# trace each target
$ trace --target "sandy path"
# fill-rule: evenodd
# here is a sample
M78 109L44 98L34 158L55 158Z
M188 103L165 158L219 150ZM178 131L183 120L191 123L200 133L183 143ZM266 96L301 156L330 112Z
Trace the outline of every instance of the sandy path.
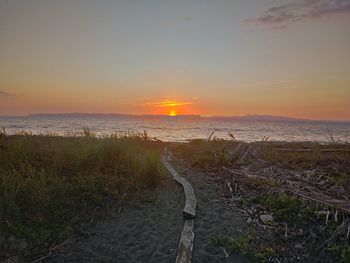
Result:
M212 238L219 237L238 237L247 232L248 227L244 218L237 212L233 211L226 206L223 199L219 195L219 188L211 178L205 173L199 172L187 167L180 159L172 162L173 166L178 172L182 176L188 179L192 185L194 189L198 203L197 214L194 225L194 229L195 237L192 262L250 262L243 255L233 254L226 258L224 251L218 247L212 244Z
M243 255L233 254L227 257L222 249L212 244L212 238L223 237L237 237L247 232L247 224L244 218L237 212L233 211L226 206L223 199L220 198L218 187L210 176L204 173L194 171L179 160L175 162L173 161L174 168L183 176L188 179L193 186L198 203L197 211L197 215L195 219L194 230L195 236L192 262L243 262L250 262Z
M178 244L184 223L182 212L185 202L182 187L176 184L169 174L163 187L158 190L159 194L157 201L137 208L129 207L124 209L115 219L100 223L90 229L84 231L85 235L44 262L169 262L175 262ZM193 262L249 262L241 255L235 253L226 258L223 250L212 244L212 238L238 236L243 234L246 230L246 222L238 213L228 209L218 194L218 188L208 175L193 171L186 167L184 163L178 161L171 163L178 172L189 180L193 187L198 201L198 206L194 229L195 235L193 257Z
M176 251L183 226L182 210L184 202L184 195L181 188L169 177L165 182L165 186L159 191L159 199L154 203L136 208L125 208L116 219L99 224L85 232L90 237L79 240L68 248L58 254L55 258L51 258L49 262L155 262L174 262L176 257Z

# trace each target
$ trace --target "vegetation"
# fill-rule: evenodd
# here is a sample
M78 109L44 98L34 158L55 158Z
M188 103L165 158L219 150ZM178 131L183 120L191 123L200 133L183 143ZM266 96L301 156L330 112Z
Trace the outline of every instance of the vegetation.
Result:
M314 217L315 209L308 204L301 201L301 199L294 196L289 196L285 194L275 195L265 193L265 194L253 197L251 201L256 204L262 205L269 211L273 212L275 219L281 222L297 223L299 224L303 223L305 224Z
M219 139L215 139L211 140L203 140L199 139L193 140L185 144L180 144L173 148L176 152L191 162L192 165L201 168L206 168L221 167L222 165L226 165L233 164L238 158L238 156L231 156L228 152L228 147L235 147L237 141L227 141Z
M159 183L161 176L161 171L157 143L151 142L148 137L131 135L127 136L110 136L102 138L96 138L89 130L84 130L82 136L62 137L52 135L36 136L26 133L11 136L7 136L4 131L0 136L0 259L15 253L23 253L28 250L33 254L40 252L56 243L66 239L81 223L101 214L113 210L123 201L136 199L147 189L155 187Z
M255 233L238 238L217 238L212 240L214 244L221 247L227 254L239 252L244 254L254 261L265 262L273 259L290 262L308 260L312 258L329 262L349 262L348 214L342 210L349 198L350 184L350 145L346 143L332 142L328 144L324 144L309 142L271 142L264 138L261 142L247 143L242 142L218 140L214 138L213 140L195 140L187 144L180 144L173 148L174 152L192 166L204 169L215 178L216 182L222 186L224 196L247 217L247 221Z
M248 143L238 142L234 139L230 140L214 139L208 140L193 140L185 144L179 144L173 147L174 152L190 162L191 165L195 167L214 170L223 168L222 166L234 168L251 164L251 162L257 159L263 160L272 166L274 165L295 171L316 170L328 171L329 180L344 187L345 191L350 191L350 144L346 143L336 143L322 144L315 142L268 142L265 138L260 142ZM322 150L329 149L335 150L328 152ZM251 156L254 151L255 155Z
M255 241L257 238L256 234L246 234L237 238L221 237L214 238L211 240L213 245L224 248L227 255L234 253L240 253L244 255L252 262L267 262L269 257L274 254L274 250L270 247L265 247L262 243L256 246Z
M296 143L289 143L285 144L277 143L268 143L262 144L262 157L266 160L275 163L280 163L291 168L296 168L310 169L321 166L326 167L332 165L333 167L344 164L345 165L350 166L350 145L345 143L337 143L323 144L307 142L298 142ZM335 151L330 152L322 152L326 149L331 149ZM284 147L288 147L289 151L283 151ZM345 149L344 152L340 150ZM337 149L340 151L336 151Z

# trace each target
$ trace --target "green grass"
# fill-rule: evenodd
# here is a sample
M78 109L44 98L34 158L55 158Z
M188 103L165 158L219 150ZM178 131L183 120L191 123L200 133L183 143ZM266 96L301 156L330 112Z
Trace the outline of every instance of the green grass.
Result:
M249 261L254 262L265 262L264 258L268 258L268 256L273 254L272 248L266 248L261 245L258 250L260 252L258 253L255 252L253 246L254 241L255 237L249 234L246 234L236 238L222 237L211 238L211 241L214 246L221 247L225 248L229 254L240 253L244 255Z
M176 146L173 150L191 162L192 165L196 167L203 168L221 167L223 165L228 165L233 164L237 160L239 156L230 156L230 153L226 150L236 146L236 141L230 141L224 140L214 139L210 141L198 139L189 142L185 144L180 144Z
M26 253L34 254L39 253L54 243L67 238L81 223L106 212L126 200L134 200L148 189L156 187L161 178L161 167L159 159L158 146L142 137L135 136L119 138L115 136L96 139L93 134L84 132L84 136L67 137L49 136L36 136L28 134L11 136L7 136L3 133L0 134L0 238L5 236L5 242L0 242L0 259L18 252L15 242L7 242L7 237L14 236L16 240L25 241Z
M344 248L342 251L342 256L341 258L343 263L350 263L350 247L346 247L348 248Z
M285 194L276 195L268 194L263 194L265 195L253 197L251 201L254 203L262 205L270 211L272 211L276 220L283 222L305 224L309 222L309 219L313 218L314 214L314 209L310 205L303 202L298 198L293 196L289 196Z

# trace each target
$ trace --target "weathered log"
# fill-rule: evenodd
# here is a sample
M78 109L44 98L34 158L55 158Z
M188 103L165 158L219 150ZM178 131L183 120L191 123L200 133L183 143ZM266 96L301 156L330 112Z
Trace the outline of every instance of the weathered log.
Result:
M193 246L194 240L194 234L193 229L194 223L194 219L190 219L185 221L184 227L181 235L177 253L176 261L174 262L179 263L190 263L192 259Z
M188 181L188 180L180 176L176 171L166 159L163 155L162 160L162 162L167 169L173 177L175 181L182 185L182 186L184 190L186 199L185 204L185 208L184 206L183 213L185 218L194 218L196 215L196 207L197 201L192 186Z
M192 259L194 236L193 228L194 226L194 218L196 215L196 206L197 202L192 186L185 178L181 177L166 159L163 155L162 162L169 172L173 177L175 181L182 185L184 190L186 199L185 206L183 210L183 214L186 219L179 243L176 260L175 263L190 263Z
M298 186L297 188L292 190L293 194L298 196L304 200L305 201L313 201L317 203L319 203L328 207L335 208L343 211L348 214L350 213L350 209L349 206L346 201L336 200L334 199L330 202L324 201L326 200L321 200L321 197L325 197L323 193L318 193L318 197L314 196L310 196L310 195L302 191L301 191ZM223 166L223 170L230 172L235 175L242 176L253 179L257 179L261 178L272 181L278 182L278 183L294 185L294 184L298 182L294 182L286 179L275 179L266 177L266 175L252 174L247 171L240 169L242 170L234 170ZM306 185L303 187L309 192L316 193L314 188Z
M328 202L321 200L318 199L310 196L304 195L306 194L298 193L294 192L294 194L302 198L311 200L327 207L336 207L344 212L349 214L350 212L349 208L345 207L342 207L338 204L336 204Z
M224 166L222 166L223 170L230 172L233 174L241 176L245 176L249 178L258 178L259 176L252 174L249 173L245 171L239 170L235 170L228 168Z

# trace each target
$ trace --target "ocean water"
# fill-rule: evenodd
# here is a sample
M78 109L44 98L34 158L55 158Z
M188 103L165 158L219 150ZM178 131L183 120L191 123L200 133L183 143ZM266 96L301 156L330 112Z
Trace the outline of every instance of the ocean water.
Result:
M350 142L350 122L325 122L305 121L301 122L287 121L252 121L209 119L203 118L163 117L137 117L79 116L30 116L26 117L0 117L0 129L5 128L7 134L12 134L23 131L29 131L35 134L55 133L61 135L66 135L70 133L82 131L84 128L88 128L98 136L108 135L114 133L135 132L142 132L145 130L151 137L159 139L163 141L182 142L197 138L202 138L207 139L214 130L214 137L228 139L228 131L232 132L235 136L237 140L249 142L254 141L260 141L264 136L268 136L269 140L278 141L314 141L326 143L332 141L332 136L335 141Z

